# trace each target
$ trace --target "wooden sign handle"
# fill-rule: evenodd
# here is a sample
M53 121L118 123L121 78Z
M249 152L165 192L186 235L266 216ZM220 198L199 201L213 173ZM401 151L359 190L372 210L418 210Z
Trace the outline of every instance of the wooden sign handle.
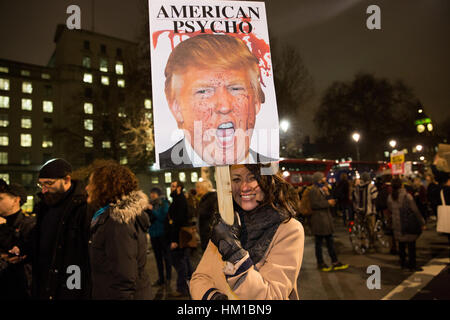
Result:
M218 207L222 218L227 224L232 225L234 222L234 213L232 197L231 183L230 174L230 170L229 166L216 166L216 182L218 202Z

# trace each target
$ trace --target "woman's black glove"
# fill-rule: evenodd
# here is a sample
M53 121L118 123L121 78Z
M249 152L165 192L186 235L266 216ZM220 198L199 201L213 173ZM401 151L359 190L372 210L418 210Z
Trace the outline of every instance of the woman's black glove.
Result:
M215 292L210 299L211 300L229 300L227 295L224 294L220 292Z
M238 223L237 217L235 215L234 223L232 226L228 225L220 216L219 214L216 214L215 219L212 230L211 240L218 249L222 256L222 260L232 262L230 263L234 264L241 260L247 253L247 251L243 249L241 243L239 239L241 228Z

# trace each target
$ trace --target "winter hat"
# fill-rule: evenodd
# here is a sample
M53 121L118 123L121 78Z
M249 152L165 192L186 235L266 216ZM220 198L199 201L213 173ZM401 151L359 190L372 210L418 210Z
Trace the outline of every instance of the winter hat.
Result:
M52 159L46 162L40 169L38 179L44 178L51 179L58 179L63 178L69 174L72 173L72 166L66 160L59 158L55 158L57 159Z
M315 172L312 177L312 179L313 183L317 183L321 181L323 179L324 175L322 172Z
M367 172L363 172L365 173L362 173L361 177L362 181L367 182L371 180L371 177L369 173Z
M3 179L0 179L0 193L6 193L20 198L20 206L21 206L26 202L27 198L27 194L23 186L19 184L13 183L12 182L9 186Z

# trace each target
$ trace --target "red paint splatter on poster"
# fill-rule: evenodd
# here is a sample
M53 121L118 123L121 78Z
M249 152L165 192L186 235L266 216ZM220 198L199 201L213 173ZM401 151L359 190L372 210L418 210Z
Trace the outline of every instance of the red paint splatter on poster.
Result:
M221 33L239 38L245 42L250 45L250 49L252 53L260 62L259 69L260 67L260 76L262 71L266 76L270 76L271 68L269 64L270 54L270 48L268 43L263 39L259 38L252 33ZM215 33L210 29L204 29L204 31L198 31L190 33L176 33L172 30L163 30L157 31L152 33L152 40L153 48L156 48L159 38L162 34L167 33L167 37L169 38L172 51L175 47L175 38L178 37L179 41L183 41L183 37L194 37L201 34L218 34L220 33ZM251 20L247 18L243 18L242 21L248 22ZM261 76L260 77L261 84L265 87L264 83ZM243 31L248 32L248 29Z

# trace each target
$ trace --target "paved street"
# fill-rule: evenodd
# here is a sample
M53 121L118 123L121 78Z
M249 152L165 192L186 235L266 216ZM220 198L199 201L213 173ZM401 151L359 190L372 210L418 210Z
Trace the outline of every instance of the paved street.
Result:
M301 299L308 300L379 300L383 299L392 300L415 300L450 299L449 245L447 237L436 233L435 222L429 222L426 229L417 242L417 263L424 268L424 271L415 273L400 270L398 255L389 254L389 249L377 248L377 252L372 254L358 255L353 253L347 232L340 218L335 218L336 231L335 238L335 245L339 260L351 266L346 270L331 272L322 272L317 270L314 249L314 237L307 233L305 241L305 249L303 262L298 283ZM367 268L371 265L380 266L381 284L381 289L367 289L367 279L372 275L367 273ZM149 254L149 270L152 282L156 280L157 276L156 266L152 250ZM153 295L155 300L167 299L168 290L164 288L153 288ZM192 259L195 267L200 258L199 253L195 252ZM175 282L176 274L174 269L171 287L175 289ZM324 244L324 253L325 261L330 263L328 255Z

